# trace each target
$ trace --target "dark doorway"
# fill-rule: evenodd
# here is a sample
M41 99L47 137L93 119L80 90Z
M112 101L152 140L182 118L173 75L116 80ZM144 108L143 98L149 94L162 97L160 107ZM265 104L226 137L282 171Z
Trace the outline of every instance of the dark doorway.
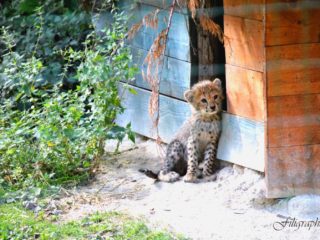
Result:
M206 79L212 80L216 78L220 78L222 82L224 91L224 95L226 96L225 61L225 51L223 43L219 39L208 32L203 30L201 26L190 17L189 20L189 25L191 48L190 50L191 54L192 69L191 76L191 85L192 85L199 81ZM206 14L216 23L220 26L222 30L224 25L223 18L224 13L223 6L223 0L208 0L210 1L205 1L203 13L197 13L200 14ZM223 109L226 110L226 99L223 104Z

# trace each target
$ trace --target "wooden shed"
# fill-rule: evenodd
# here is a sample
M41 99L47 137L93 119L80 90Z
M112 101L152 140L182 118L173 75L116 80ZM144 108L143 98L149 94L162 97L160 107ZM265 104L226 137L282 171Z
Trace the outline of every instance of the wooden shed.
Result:
M160 89L160 115L159 130L161 138L167 142L190 114L190 110L183 98L183 92L191 86L199 75L195 74L194 68L213 68L213 75L225 74L226 108L223 114L223 129L218 149L218 158L266 173L267 197L283 197L306 193L320 193L320 21L320 1L316 0L226 0L222 1L212 0L215 5L210 12L218 12L217 19L222 18L225 36L225 62L221 71L221 62L209 64L199 64L192 54L192 40L190 17L186 11L174 13L172 26L170 31L163 69L160 73L161 82ZM116 120L121 124L131 123L135 132L150 137L156 137L148 113L148 103L150 95L150 89L139 74L133 84L138 95L126 94L124 104L128 110ZM142 28L130 43L135 62L141 64L156 34L166 26L160 24L158 31ZM135 14L138 21L147 13L157 8L165 9L171 1L153 0L139 1ZM160 12L159 19L168 14L167 9Z

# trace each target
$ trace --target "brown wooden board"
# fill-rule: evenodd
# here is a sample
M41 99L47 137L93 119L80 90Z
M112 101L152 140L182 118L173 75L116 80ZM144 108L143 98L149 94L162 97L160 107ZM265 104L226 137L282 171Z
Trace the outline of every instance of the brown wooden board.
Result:
M226 81L227 103L227 112L240 116L246 117L250 119L261 121L265 120L264 82L263 79L263 73L255 71L245 69L226 64L226 75L227 83Z
M220 140L217 154L218 158L224 160L238 164L264 172L264 124L262 123L226 113L223 113L222 123L223 127L222 134ZM133 87L138 94L134 95L126 91L122 103L126 109L124 113L118 116L116 122L122 126L126 126L130 122L134 131L142 135L152 138L156 137L148 112L149 101L150 97L150 91L145 90ZM191 113L189 106L186 102L160 95L160 113L159 130L160 136L164 142L168 143L186 119ZM119 88L120 94L122 94L123 88L123 83Z
M224 0L224 12L226 15L242 17L243 18L252 19L262 21L264 18L264 11L265 3L264 5L265 0Z
M291 1L275 0L266 0L266 46L302 43L314 43L320 41L320 26L319 22L320 10L320 0L295 0Z
M299 94L320 93L320 43L315 43L313 44L299 44L283 46L279 46L267 47L266 52L266 60L268 92L268 96L275 96Z
M320 144L315 145L297 146L274 148L268 148L268 160L266 164L266 174L267 196L271 198L287 197L302 194L320 194Z
M224 29L226 37L225 40L226 62L228 64L262 72L264 71L264 65L265 59L264 54L264 50L263 31L264 33L263 23L260 21L252 20L236 17L225 15L224 18Z
M320 144L320 94L309 94L307 95L296 95L276 97L268 97L268 124L267 128L268 142L268 147L273 147L290 146L301 145Z

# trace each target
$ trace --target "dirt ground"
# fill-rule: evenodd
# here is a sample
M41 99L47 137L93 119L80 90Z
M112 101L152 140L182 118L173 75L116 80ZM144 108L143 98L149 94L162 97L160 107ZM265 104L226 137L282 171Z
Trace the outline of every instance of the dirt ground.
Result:
M106 157L95 180L88 185L72 190L70 195L67 195L56 203L64 206L60 221L70 221L98 211L119 211L127 213L136 217L145 219L151 227L168 230L176 233L180 233L191 239L217 240L224 239L320 239L320 225L311 227L302 226L298 228L300 218L285 224L287 217L296 217L288 214L288 205L289 199L270 200L265 198L264 176L260 173L234 165L227 164L218 172L217 179L211 182L185 183L181 180L175 183L168 183L156 182L140 173L138 168L147 168L158 170L161 164L161 149L151 140L144 140L139 138L136 145L126 141L121 147L121 153L116 155ZM109 142L106 148L111 152L115 143Z

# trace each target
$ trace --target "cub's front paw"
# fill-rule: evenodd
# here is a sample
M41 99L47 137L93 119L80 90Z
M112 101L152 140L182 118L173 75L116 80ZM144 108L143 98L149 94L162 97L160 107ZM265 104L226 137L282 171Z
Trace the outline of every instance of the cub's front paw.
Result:
M188 182L193 183L197 181L197 176L193 174L187 173L184 177L184 179L183 177L184 182Z

